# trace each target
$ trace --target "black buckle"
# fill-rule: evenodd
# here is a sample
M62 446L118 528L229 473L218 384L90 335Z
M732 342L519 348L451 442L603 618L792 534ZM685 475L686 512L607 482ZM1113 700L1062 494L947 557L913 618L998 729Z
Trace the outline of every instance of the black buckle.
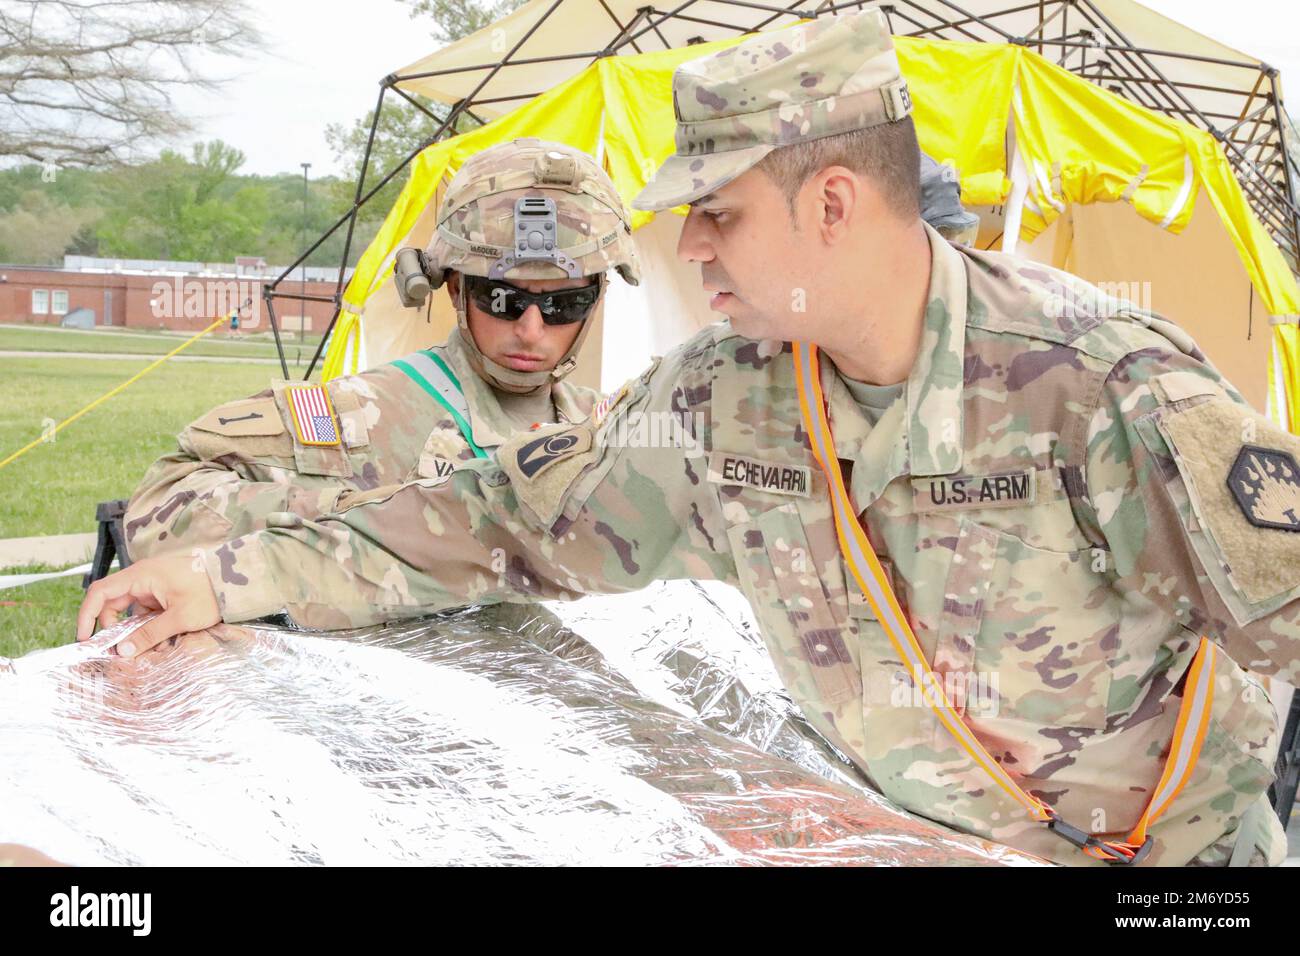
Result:
M1140 864L1149 854L1152 847L1152 840L1148 835L1143 843L1131 856L1118 851L1094 835L1072 825L1055 815L1048 821L1047 828L1081 850L1088 848L1096 848L1109 855L1104 861L1109 865L1126 866Z

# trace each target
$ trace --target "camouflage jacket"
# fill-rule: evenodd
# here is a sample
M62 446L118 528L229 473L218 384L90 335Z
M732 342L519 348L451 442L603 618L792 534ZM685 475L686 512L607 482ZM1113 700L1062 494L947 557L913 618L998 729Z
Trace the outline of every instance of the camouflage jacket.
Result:
M453 417L395 362L359 374L335 379L327 385L341 441L337 446L304 446L295 433L286 397L284 381L252 397L220 406L189 425L178 437L179 449L151 466L129 503L124 527L132 559L216 544L284 520L287 513L316 518L378 487L447 473L475 456ZM495 390L472 370L457 331L444 344L428 350L448 364L464 391L474 443L489 453L509 436L538 422L576 422L587 418L598 395L587 388L556 382L548 395L519 396Z
M1077 826L1121 840L1139 818L1160 775L1177 714L1183 677L1202 633L1221 643L1212 716L1195 774L1152 829L1151 864L1224 863L1243 812L1260 801L1272 775L1278 723L1265 692L1246 667L1294 682L1300 668L1300 535L1254 526L1225 497L1228 473L1243 444L1300 455L1300 442L1252 411L1176 326L1109 300L1074 277L1017 258L954 248L929 229L933 266L921 348L902 395L872 428L825 355L821 371L837 453L848 470L851 496L923 648L977 736L1023 786ZM1068 864L1095 862L1029 818L976 767L910 685L882 629L845 573L826 490L801 423L790 345L740 338L724 323L701 332L601 405L589 421L522 435L450 477L415 480L332 516L241 537L203 556L225 620L238 622L283 609L304 626L341 627L412 615L468 601L531 600L638 588L657 578L714 578L732 582L746 593L786 687L813 723L899 805L930 819ZM1276 864L1284 850L1277 819L1271 813L1256 859Z

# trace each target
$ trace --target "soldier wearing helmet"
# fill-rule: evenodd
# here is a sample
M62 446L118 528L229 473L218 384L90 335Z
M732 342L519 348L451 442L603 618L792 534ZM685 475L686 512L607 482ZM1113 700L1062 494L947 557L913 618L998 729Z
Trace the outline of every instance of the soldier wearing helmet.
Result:
M546 323L564 322L563 307L578 309L599 297L606 270L614 268L632 285L639 281L626 212L611 181L589 156L571 148L537 140L520 140L482 153L468 160L446 190L433 240L424 255L408 249L399 254L396 269L399 294L408 307L422 301L424 290L445 283L456 307L461 341L475 370L497 389L515 394L531 394L571 373L588 327L580 322L568 348L550 368L520 367L528 363L505 362L480 340L484 323L474 321L476 313L510 321L520 314L529 300L515 291L532 283L551 285L554 289L534 289L539 294L583 288L588 292L538 302Z
M484 457L513 434L537 423L577 422L587 418L598 395L561 380L572 371L604 287L604 272L613 267L630 284L639 281L627 213L611 181L590 156L562 144L523 138L485 150L467 161L447 186L434 236L427 250L402 249L395 258L395 281L404 305L418 307L431 290L445 286L457 310L458 327L443 344L323 385L281 382L252 397L222 405L191 424L179 436L179 449L155 462L132 497L123 524L132 559L210 546L239 534L268 527L289 527L359 500L380 497L407 480L440 478L474 458Z

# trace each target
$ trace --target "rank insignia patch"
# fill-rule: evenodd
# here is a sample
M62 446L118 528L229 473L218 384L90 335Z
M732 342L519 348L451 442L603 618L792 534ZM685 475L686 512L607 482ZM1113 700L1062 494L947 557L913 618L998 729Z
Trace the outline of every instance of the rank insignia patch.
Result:
M1281 450L1251 445L1243 445L1230 470L1227 483L1234 500L1251 525L1300 533L1300 467L1290 453Z
M340 444L339 430L336 426L333 408L326 387L318 385L305 386L292 386L287 389L289 404L298 438L302 445L319 446L336 446Z

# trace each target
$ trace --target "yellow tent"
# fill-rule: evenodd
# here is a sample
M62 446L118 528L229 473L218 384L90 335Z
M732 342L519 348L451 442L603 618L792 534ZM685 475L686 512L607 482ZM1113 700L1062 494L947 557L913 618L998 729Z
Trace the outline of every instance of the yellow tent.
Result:
M897 36L901 66L910 84L922 148L936 159L953 163L962 175L964 201L982 215L981 246L995 244L1072 270L1167 314L1187 329L1248 398L1300 431L1296 327L1300 295L1285 260L1250 208L1219 146L1210 133L1112 94L1066 71L1023 45L932 40ZM400 308L391 280L393 252L401 246L427 244L440 188L467 156L492 144L525 135L563 141L600 157L625 199L630 201L672 148L671 72L678 63L738 42L738 38L658 52L604 57L485 126L429 147L414 161L408 184L351 278L324 369L327 378L359 370L442 340L453 321L442 295L429 314ZM647 280L636 290L614 281L606 308L614 327L591 334L585 347L579 380L609 389L715 316L705 310L696 269L679 264L673 255L679 219L639 212L634 222Z

